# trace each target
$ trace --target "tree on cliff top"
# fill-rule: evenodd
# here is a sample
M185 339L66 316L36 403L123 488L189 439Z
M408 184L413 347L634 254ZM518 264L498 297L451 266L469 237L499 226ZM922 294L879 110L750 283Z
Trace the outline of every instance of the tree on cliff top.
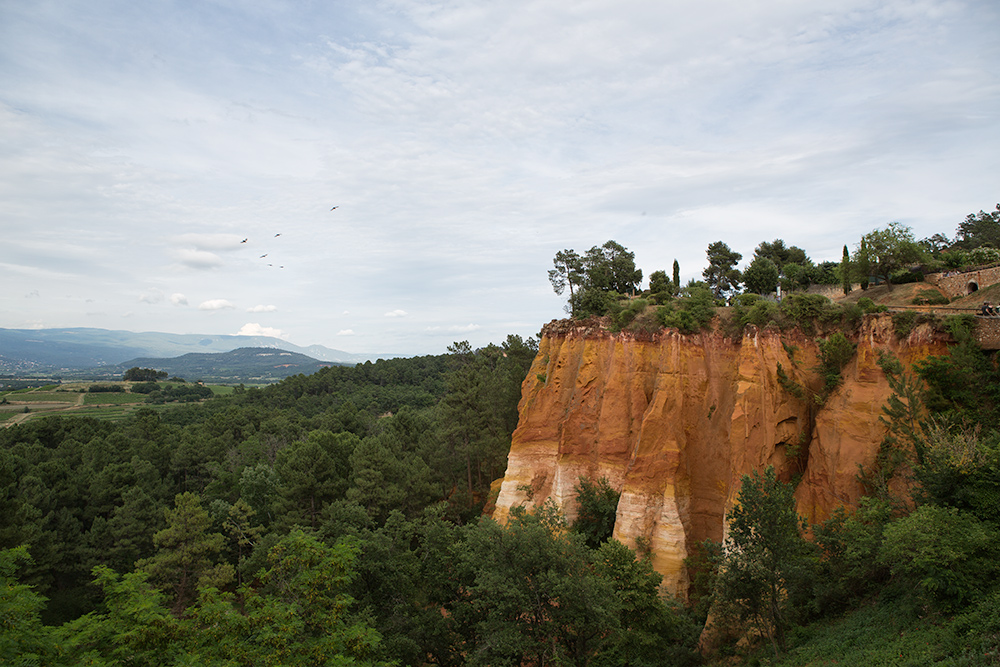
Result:
M603 304L608 301L607 295L635 293L642 279L642 271L635 267L634 254L615 241L610 240L601 246L594 246L582 257L572 249L558 251L553 260L555 267L547 273L555 293L561 295L568 286L570 291L568 310L572 316L595 311L594 303ZM603 305L595 309L602 312Z
M891 284L891 274L903 268L908 264L920 261L922 254L919 245L914 239L913 234L910 228L898 222L891 222L884 228L874 230L863 236L856 249L852 262L854 266L876 278L883 278L887 284ZM863 284L868 275L860 276Z
M583 260L586 279L585 284L588 289L595 289L607 292L615 292L622 294L632 293L636 291L642 279L642 271L635 268L634 254L613 240L609 240L600 247L595 246L588 250Z
M735 267L742 258L741 254L730 249L728 245L721 240L710 244L707 249L707 256L710 264L703 272L705 282L709 285L716 297L723 298L738 290L742 277L740 271Z
M547 273L556 295L561 295L568 285L570 294L569 305L573 309L575 289L579 287L584 280L583 260L573 249L565 249L557 252L553 260L555 268Z

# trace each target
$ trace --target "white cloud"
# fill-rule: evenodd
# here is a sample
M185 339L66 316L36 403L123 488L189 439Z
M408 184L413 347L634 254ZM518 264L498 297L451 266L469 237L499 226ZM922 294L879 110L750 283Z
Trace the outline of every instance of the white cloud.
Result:
M182 264L190 268L197 269L210 269L218 267L223 264L222 258L212 252L194 249L180 249L173 252L174 257Z
M180 293L173 293L170 298L171 303L175 305L188 305L188 299L184 294Z
M273 305L257 305L247 309L247 312L256 313L273 312L277 311L277 307Z
M207 311L227 309L232 309L236 307L233 304L227 300L223 299L211 299L203 302L198 306L199 310Z
M138 301L143 303L154 304L158 303L163 300L163 293L157 289L152 289L139 295Z
M399 309L387 312L383 315L386 317L404 317L408 314L405 310Z
M203 250L226 251L240 249L242 238L235 234L227 234L221 233L211 234L189 233L177 236L173 239L177 244L187 246L192 246L197 250Z
M288 336L279 329L271 327L262 326L258 323L246 323L237 333L237 335L250 336L264 336L284 339Z
M340 330L337 334L339 336L351 336L355 335L355 332L351 329L342 329L344 330Z

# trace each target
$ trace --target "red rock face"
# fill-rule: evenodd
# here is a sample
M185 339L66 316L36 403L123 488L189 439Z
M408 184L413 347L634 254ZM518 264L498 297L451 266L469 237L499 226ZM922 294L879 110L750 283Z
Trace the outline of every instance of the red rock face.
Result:
M512 506L540 504L551 497L571 520L577 512L574 488L580 477L605 478L621 493L613 536L633 547L640 538L651 546L654 568L662 574L667 589L685 597L688 581L683 561L692 545L707 538L722 540L726 513L738 494L741 476L772 464L783 480L801 479L795 491L800 513L814 523L825 519L838 505L853 505L861 495L857 466L873 462L885 431L878 418L891 389L877 363L879 351L893 352L907 366L919 358L944 352L946 344L924 328L901 341L893 337L889 316L868 318L859 336L857 356L842 370L843 382L820 407L812 396L820 390L818 343L805 334L750 330L737 342L713 332L687 336L670 329L641 339L628 332L613 334L598 328L554 322L546 326L536 358L522 388L519 425L514 436L494 515L503 521ZM779 380L779 364L787 380Z

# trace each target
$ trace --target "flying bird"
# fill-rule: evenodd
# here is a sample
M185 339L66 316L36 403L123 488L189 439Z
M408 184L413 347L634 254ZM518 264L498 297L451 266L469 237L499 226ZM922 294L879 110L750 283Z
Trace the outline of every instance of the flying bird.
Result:
M282 235L279 233L276 233L274 236L274 237L278 237Z
M340 207L338 206L340 205L336 206L335 206L330 209L332 211Z
M266 253L262 255L261 254L260 258L264 258L268 256L268 254Z
M243 244L247 243L248 239L246 238L245 238L239 243Z

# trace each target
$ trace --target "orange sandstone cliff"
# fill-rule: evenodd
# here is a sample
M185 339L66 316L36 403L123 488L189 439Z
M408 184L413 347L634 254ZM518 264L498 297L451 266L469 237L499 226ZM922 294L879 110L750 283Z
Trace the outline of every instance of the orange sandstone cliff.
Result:
M842 371L843 383L819 406L812 396L822 388L816 339L798 332L786 333L748 328L740 340L727 339L717 332L685 335L669 329L654 334L612 333L594 324L554 321L543 329L538 354L523 384L520 414L493 517L503 521L512 506L531 506L552 498L571 520L577 513L574 488L580 477L605 478L621 493L613 536L631 546L643 540L651 547L654 568L664 575L664 585L678 596L686 596L687 574L682 562L691 546L707 538L722 540L727 510L735 500L742 475L773 464L782 479L800 478L796 492L799 512L814 523L824 520L839 505L853 506L862 492L856 477L859 465L869 465L877 454L885 430L878 418L891 391L877 361L881 351L894 353L906 367L927 355L944 353L947 343L928 328L917 328L905 339L896 339L888 315L867 317L857 338L857 354Z

